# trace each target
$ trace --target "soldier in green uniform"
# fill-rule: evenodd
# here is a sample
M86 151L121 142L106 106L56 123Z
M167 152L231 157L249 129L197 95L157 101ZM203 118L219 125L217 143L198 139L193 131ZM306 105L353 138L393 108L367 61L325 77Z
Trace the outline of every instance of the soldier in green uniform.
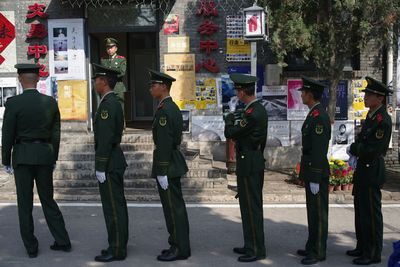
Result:
M106 67L111 68L119 72L117 76L117 82L113 90L117 95L118 100L121 104L123 110L124 112L124 92L126 92L125 86L123 82L123 79L126 73L126 67L127 63L125 57L117 54L118 48L118 43L116 39L112 38L106 38L105 41L106 50L109 57L101 59L101 65Z
M153 155L152 177L157 178L157 185L169 236L168 241L171 248L162 250L161 254L156 258L160 261L171 261L187 259L191 254L189 235L189 223L185 203L182 194L180 178L188 171L185 159L179 148L182 138L183 119L179 109L172 99L169 94L172 83L175 79L169 75L159 72L153 70L149 70L150 76L150 92L153 98L160 101L154 117L152 129L155 148Z
M304 250L302 249L298 250L297 254L305 257L301 260L301 264L310 265L326 259L326 247L328 231L328 206L329 200L328 189L330 168L327 155L331 133L331 126L329 116L320 103L324 88L324 85L316 81L306 77L302 77L303 85L300 89L302 101L310 110L302 126L302 150L301 165L299 177L305 182L306 200L308 224L308 239Z
M380 262L383 239L383 219L381 209L381 189L386 179L384 157L387 151L391 137L392 125L391 119L386 110L384 103L385 98L391 91L382 83L369 77L366 77L368 84L365 90L364 102L369 111L361 131L358 135L355 142L348 148L350 156L358 158L354 175L354 187L353 192L354 198L355 220L355 228L357 244L355 249L347 251L347 255L357 257L352 262L357 265L367 265Z
M124 124L123 113L117 97L112 90L117 80L118 71L97 64L93 64L95 69L94 84L96 91L100 94L101 98L100 104L95 117L94 126L95 152L95 166L96 176L99 182L99 188L108 236L108 241L109 245L107 249L101 251L101 255L95 257L95 261L108 262L118 260L124 260L127 254L128 230L128 216L127 205L124 193L124 181L123 177L127 164L122 150L120 146Z
M28 254L32 258L37 257L38 251L38 241L34 234L34 226L32 214L33 204L33 188L35 180L44 215L50 231L56 241L49 247L53 250L61 250L67 252L71 251L71 245L62 214L53 197L53 172L58 156L60 140L60 115L57 103L53 98L39 93L36 88L39 77L39 66L35 64L17 64L18 78L24 90L22 94L7 99L2 130L2 163L9 174L14 173L17 193L18 211L21 236Z
M241 119L236 125L234 113L229 113L224 116L225 124L225 129L224 133L226 138L231 138L235 141L236 147L236 169L238 193L242 222L244 241L244 247L234 247L233 252L243 255L237 259L241 262L251 262L266 258L266 251L264 237L264 228L263 205L262 190L264 182L264 170L265 166L263 154L266 142L268 118L265 108L263 106L254 95L255 87L256 77L242 74L231 74L230 77L234 84L237 96L246 106Z

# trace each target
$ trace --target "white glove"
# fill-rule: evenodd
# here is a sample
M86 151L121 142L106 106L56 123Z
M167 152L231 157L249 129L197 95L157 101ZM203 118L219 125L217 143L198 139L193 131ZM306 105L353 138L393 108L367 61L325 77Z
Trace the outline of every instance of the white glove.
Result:
M239 100L237 96L233 96L235 97L231 97L230 101L228 103L230 112L234 112L236 111L236 107Z
M310 182L310 190L314 196L315 195L319 192L319 183L314 183Z
M106 176L105 172L96 171L96 176L98 180L100 183L104 183L106 179Z
M5 172L9 174L10 175L14 174L13 173L13 169L10 165L6 165L4 168Z
M350 155L350 157L348 161L348 164L353 168L351 169L355 170L357 166L357 157L352 155Z
M160 185L163 190L167 190L168 186L168 179L166 175L164 176L157 176L157 179Z

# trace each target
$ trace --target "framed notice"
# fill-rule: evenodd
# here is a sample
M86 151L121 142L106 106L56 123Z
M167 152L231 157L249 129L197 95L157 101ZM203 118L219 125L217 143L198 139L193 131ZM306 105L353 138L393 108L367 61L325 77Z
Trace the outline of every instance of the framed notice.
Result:
M88 109L87 104L87 81L73 80L68 80L66 81L58 81L58 102L60 111L61 119L64 120L74 120L83 121L87 120Z
M244 23L242 15L230 15L226 17L226 32L227 40L226 61L231 62L250 61L251 53L251 43L243 39L243 31Z

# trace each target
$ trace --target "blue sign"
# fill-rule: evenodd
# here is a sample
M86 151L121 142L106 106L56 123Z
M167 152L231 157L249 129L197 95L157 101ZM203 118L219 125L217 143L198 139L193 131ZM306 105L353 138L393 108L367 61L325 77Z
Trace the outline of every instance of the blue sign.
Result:
M336 99L336 103L335 120L347 120L348 118L348 81L344 80L340 80L337 89ZM319 81L325 85L324 93L323 93L321 101L321 104L327 109L329 101L329 93L330 81Z
M258 77L257 87L256 91L258 95L262 93L262 87L264 84L264 67L260 65L258 65L257 68L257 79ZM228 74L235 73L251 74L251 66L245 65L247 66L228 66L227 69Z

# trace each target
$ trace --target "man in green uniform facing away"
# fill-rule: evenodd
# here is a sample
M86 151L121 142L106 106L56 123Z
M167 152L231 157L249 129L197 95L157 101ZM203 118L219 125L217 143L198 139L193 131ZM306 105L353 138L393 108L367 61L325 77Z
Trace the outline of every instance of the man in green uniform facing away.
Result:
M112 38L106 38L105 41L106 51L108 55L108 58L101 58L101 65L118 71L117 82L115 86L113 91L117 94L117 98L121 105L124 112L124 92L126 92L125 86L123 82L123 79L126 73L126 67L127 63L125 57L117 54L118 48L118 43L116 39Z
M331 133L331 126L329 116L322 106L320 102L324 89L324 85L316 81L306 77L302 77L303 85L300 89L303 104L307 105L310 110L302 126L302 151L300 175L299 176L305 183L307 213L308 225L308 239L304 250L302 249L298 250L297 254L306 257L301 260L301 264L308 265L315 264L320 261L324 261L326 257L326 247L328 231L328 188L330 168L327 155Z
M127 205L124 193L124 182L123 177L127 164L122 150L120 146L124 124L122 110L117 98L112 89L115 85L118 73L116 70L102 66L97 64L93 64L95 69L94 82L95 89L101 96L100 104L95 117L94 126L95 152L95 166L96 176L99 182L99 188L108 236L108 241L109 245L107 249L101 251L101 255L95 257L95 261L108 262L118 260L124 260L127 254L128 228L128 216Z
M264 237L264 227L262 189L264 182L264 170L265 166L263 154L267 135L268 117L265 109L255 96L255 87L256 77L242 74L231 74L230 77L234 84L238 99L246 105L244 112L240 121L236 125L234 113L230 113L224 116L225 124L225 129L224 133L226 138L231 138L235 141L236 147L236 165L237 184L243 231L244 243L244 247L234 247L233 252L243 255L237 259L241 262L251 262L266 258L266 251Z
M44 215L50 231L56 241L49 247L53 250L61 250L67 252L71 251L71 245L62 214L53 197L53 172L58 156L60 140L60 115L57 103L53 98L39 93L36 89L39 78L39 66L35 64L17 64L18 78L24 90L22 94L9 98L6 103L2 131L2 163L5 167L6 172L10 174L14 172L17 195L19 222L21 236L29 257L38 257L38 241L34 234L34 226L32 214L33 206L33 188L35 180Z
M166 74L149 69L150 77L150 92L153 98L160 101L155 114L152 128L155 147L153 155L152 177L157 178L157 185L169 236L168 241L170 245L170 249L164 249L156 259L160 261L171 261L187 259L191 254L189 235L189 223L185 203L182 194L180 179L188 170L184 157L179 149L182 139L183 120L180 110L174 102L169 94L174 78Z
M347 251L346 255L357 257L352 262L357 265L367 265L381 262L381 255L383 240L383 219L381 209L381 190L386 178L384 157L387 151L391 137L392 125L391 119L386 110L384 103L385 98L391 91L382 83L369 77L366 77L368 84L365 90L364 103L369 110L361 131L358 135L355 142L349 146L348 152L352 158L357 160L354 176L354 187L353 192L354 198L355 220L355 228L357 244L355 249Z

